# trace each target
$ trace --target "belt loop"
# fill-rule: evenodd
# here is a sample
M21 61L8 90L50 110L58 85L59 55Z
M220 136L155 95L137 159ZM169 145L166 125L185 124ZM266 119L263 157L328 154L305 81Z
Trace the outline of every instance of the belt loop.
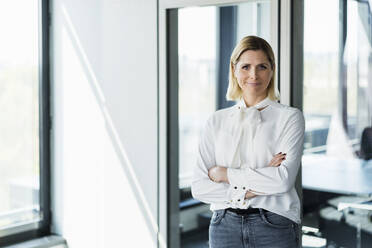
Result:
M227 209L224 209L222 215L222 217L223 219L227 211Z
M262 208L259 208L260 215L263 216L264 215L263 212Z

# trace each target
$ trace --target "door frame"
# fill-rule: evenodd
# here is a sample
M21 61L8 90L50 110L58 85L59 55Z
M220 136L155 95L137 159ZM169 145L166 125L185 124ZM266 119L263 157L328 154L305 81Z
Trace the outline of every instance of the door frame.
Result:
M229 5L253 1L251 0L158 0L158 72L159 80L158 85L159 131L159 145L158 150L159 154L159 218L158 247L180 247L179 218L179 199L178 168L170 164L178 164L178 146L173 144L178 144L178 118L169 119L169 116L178 116L178 84L173 87L168 87L170 81L178 81L178 36L173 34L178 34L178 8L197 6L218 6ZM271 0L273 20L271 25L272 29L273 44L271 44L276 55L278 88L281 94L281 103L296 107L302 110L303 48L303 16L304 0ZM301 169L296 180L296 187L302 204ZM172 105L168 102L177 103ZM295 24L292 20L296 20Z

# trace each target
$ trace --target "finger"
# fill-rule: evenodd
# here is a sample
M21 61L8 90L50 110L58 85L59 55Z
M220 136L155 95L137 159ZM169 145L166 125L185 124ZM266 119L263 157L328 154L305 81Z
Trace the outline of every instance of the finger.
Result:
M280 153L276 154L273 156L273 158L278 157L283 155Z
M287 155L285 154L278 154L273 157L285 157Z
M280 166L280 164L286 159L284 158L282 159L278 159L274 160L272 164L275 166Z
M279 156L281 157L276 157L272 159L272 161L277 162L278 161L282 161L286 159L286 157L284 156Z
M286 153L280 152L275 155L286 155Z
M277 159L275 158L274 158L270 161L269 165L271 166L276 164L277 163Z
M275 166L273 165L278 166L282 163L281 162L285 160L285 156L283 155L281 156L277 156L272 159L269 164L271 166Z
M284 157L276 157L272 159L272 162L282 161L286 158Z
M213 178L209 170L208 172L208 176L213 182Z
M280 163L277 162L269 164L269 166L276 167L280 165Z
M246 197L246 199L251 199L257 196L255 195L251 196Z
M278 158L280 159L277 159L273 161L275 164L279 163L283 163L281 162L285 161L285 157L284 159Z
M208 170L208 174L209 178L213 181L215 181L214 172L215 171L211 169L214 169L212 168Z
M249 199L254 197L257 196L253 193L249 191L247 191L245 195L245 199Z
M282 163L285 159L285 157L281 157L283 158L279 158L274 162L277 164L278 164Z

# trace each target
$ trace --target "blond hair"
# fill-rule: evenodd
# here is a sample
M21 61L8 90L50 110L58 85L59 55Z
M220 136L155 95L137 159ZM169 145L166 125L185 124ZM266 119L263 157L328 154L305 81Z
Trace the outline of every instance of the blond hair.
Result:
M240 40L240 41L236 46L233 51L230 59L229 78L229 85L227 90L226 99L235 101L240 99L243 93L234 74L234 67L238 62L240 58L241 54L248 50L252 50L256 51L259 50L263 51L266 55L270 63L273 74L268 86L268 97L273 101L279 100L279 93L276 88L275 81L275 73L276 67L274 54L272 49L268 42L261 38L256 36L247 36Z

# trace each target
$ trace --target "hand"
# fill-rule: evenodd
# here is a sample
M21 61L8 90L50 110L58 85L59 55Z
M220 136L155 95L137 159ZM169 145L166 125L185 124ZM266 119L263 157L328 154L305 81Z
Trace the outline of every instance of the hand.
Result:
M276 154L271 161L270 160L269 166L274 167L278 167L280 166L282 161L284 161L286 157L286 153L279 152L281 153Z
M245 195L245 199L250 199L255 197L257 195L249 191L247 191Z
M223 182L224 182L228 183L227 172L227 168L220 166L214 166L208 170L208 175L211 180L218 183Z

